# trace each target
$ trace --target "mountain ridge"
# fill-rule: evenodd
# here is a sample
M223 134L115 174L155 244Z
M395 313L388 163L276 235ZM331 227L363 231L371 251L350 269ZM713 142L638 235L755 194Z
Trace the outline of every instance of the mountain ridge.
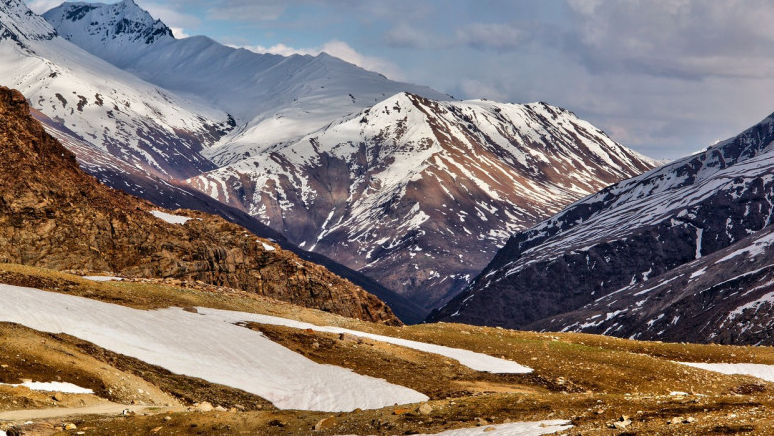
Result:
M483 268L510 234L549 215L565 205L610 183L639 173L653 166L654 162L615 143L602 132L566 110L539 103L524 105L503 104L479 100L460 102L438 102L408 93L399 93L359 113L344 117L292 144L280 144L260 154L188 180L192 186L224 202L247 211L294 242L375 277L428 307L447 297Z
M389 308L377 298L320 266L303 260L266 240L258 239L243 228L217 217L194 211L178 211L176 215L148 202L101 185L79 168L75 156L46 132L42 125L31 117L27 99L17 91L0 87L0 156L6 163L0 169L3 182L0 186L0 245L6 248L0 254L0 261L65 270L77 270L83 273L109 273L135 277L159 277L198 281L235 288L298 304L377 322L400 323Z
M596 327L614 325L620 332L655 339L652 318L642 319L637 313L650 313L654 303L647 303L650 297L679 299L681 307L690 307L691 302L703 308L707 316L718 316L737 307L730 302L710 304L703 300L704 294L687 278L705 266L703 258L722 252L745 238L753 244L759 231L763 236L772 220L773 205L770 163L773 157L771 145L774 140L774 116L770 116L733 138L718 143L703 151L607 188L572 205L553 217L513 237L467 290L430 318L543 329L575 329L600 332ZM737 261L724 264L725 268L738 273L749 271L749 263L742 256ZM695 334L694 326L683 325L678 318L673 327L691 330L693 340L710 341L711 337ZM549 280L551 275L561 274L563 280L559 282ZM607 310L602 314L606 306L619 308L620 312ZM664 288L650 295L652 286ZM696 286L706 284L706 280L697 280ZM666 286L670 277L676 282ZM713 276L726 276L718 271ZM748 335L744 341L754 340Z

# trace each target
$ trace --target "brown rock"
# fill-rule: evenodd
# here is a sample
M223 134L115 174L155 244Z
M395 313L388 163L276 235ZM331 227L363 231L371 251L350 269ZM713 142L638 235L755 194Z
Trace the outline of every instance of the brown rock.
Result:
M423 404L419 406L418 411L420 414L425 415L429 415L433 412L433 407L428 403L423 403Z
M95 271L110 271L123 277L164 277L177 280L196 281L238 289L297 304L364 320L399 325L399 321L387 305L377 298L321 266L304 260L287 250L264 251L261 241L241 227L215 216L189 210L168 212L195 218L184 224L170 224L149 214L160 208L148 202L102 185L80 169L74 155L44 130L41 124L30 116L30 108L20 92L0 87L0 199L0 261L64 270Z
M327 430L332 428L336 425L336 421L335 417L330 417L322 419L316 423L313 430L318 431Z

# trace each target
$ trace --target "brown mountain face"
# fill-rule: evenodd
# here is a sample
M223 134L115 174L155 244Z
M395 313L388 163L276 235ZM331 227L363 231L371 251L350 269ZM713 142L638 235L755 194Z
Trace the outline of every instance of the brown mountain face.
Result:
M656 163L614 142L603 132L567 110L541 103L519 105L477 100L462 102L438 102L403 92L357 114L342 118L297 142L270 147L256 155L188 180L192 186L223 202L241 208L303 248L319 253L372 277L429 311L449 300L480 272L512 235L560 211L564 207L609 185L651 169Z
M774 114L734 137L652 171L614 185L576 203L546 221L513 236L485 270L459 296L430 316L430 320L501 326L510 328L597 333L643 340L686 341L770 345L774 343L774 265L771 260L774 255L774 150Z
M46 132L40 123L33 119L24 96L17 91L0 87L0 205L0 261L82 272L108 272L130 277L156 277L185 279L232 287L301 305L370 321L396 324L400 323L389 308L377 298L320 266L303 260L292 253L260 239L244 229L219 217L189 210L176 212L191 219L182 224L170 223L153 215L153 211L167 212L147 202L104 186L80 170L73 154Z

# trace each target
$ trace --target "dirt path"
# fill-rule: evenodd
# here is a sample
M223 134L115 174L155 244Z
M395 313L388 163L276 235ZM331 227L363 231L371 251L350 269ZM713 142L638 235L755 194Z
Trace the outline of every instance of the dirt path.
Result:
M182 408L136 405L126 405L109 402L85 407L67 408L57 408L37 409L6 411L0 412L0 421L27 421L88 415L116 415L120 414L125 410L137 413L145 412L160 413L186 410Z

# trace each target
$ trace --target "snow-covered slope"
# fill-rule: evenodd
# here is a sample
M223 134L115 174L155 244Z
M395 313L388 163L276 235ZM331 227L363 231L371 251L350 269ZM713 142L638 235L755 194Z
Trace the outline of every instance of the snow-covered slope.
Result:
M317 56L283 56L257 53L225 46L202 35L176 40L164 24L154 19L131 0L124 0L116 4L82 3L66 3L43 14L62 36L93 54L154 84L215 106L233 115L241 128L207 153L219 164L225 164L252 154L264 147L295 139L320 128L335 118L358 111L400 91L407 91L433 98L447 97L429 88L389 80L380 74L365 70L324 53Z
M301 246L326 255L374 277L429 308L464 286L492 257L511 234L557 212L563 206L619 180L636 175L652 167L653 162L612 141L602 132L568 111L541 103L525 105L502 104L485 101L439 102L401 92L357 114L345 117L294 143L272 147L259 154L190 180L191 185L231 205L242 207Z
M432 318L465 322L545 329L570 329L654 339L756 342L755 335L738 333L732 325L718 322L731 312L770 291L771 285L748 276L766 266L766 255L754 261L740 255L728 262L723 251L749 250L759 255L765 251L759 240L767 236L774 212L774 119L772 115L739 135L710 147L704 151L612 186L569 207L556 216L514 236L469 288Z
M145 311L74 296L0 284L0 297L5 302L0 311L0 321L18 323L34 329L54 333L65 333L88 341L112 351L133 357L176 373L202 378L207 381L237 388L266 398L279 408L328 411L351 411L357 408L372 409L400 404L427 401L427 396L411 389L389 383L382 379L360 375L348 369L331 365L318 364L245 327L236 325L217 311L210 310L201 314L190 313L179 308Z
M0 83L20 90L27 96L33 106L95 147L132 164L150 167L160 174L176 177L186 177L214 168L213 164L199 153L203 147L210 145L223 136L229 128L227 114L187 100L146 82L98 58L57 36L56 32L45 20L31 12L21 0L4 0L0 5Z

